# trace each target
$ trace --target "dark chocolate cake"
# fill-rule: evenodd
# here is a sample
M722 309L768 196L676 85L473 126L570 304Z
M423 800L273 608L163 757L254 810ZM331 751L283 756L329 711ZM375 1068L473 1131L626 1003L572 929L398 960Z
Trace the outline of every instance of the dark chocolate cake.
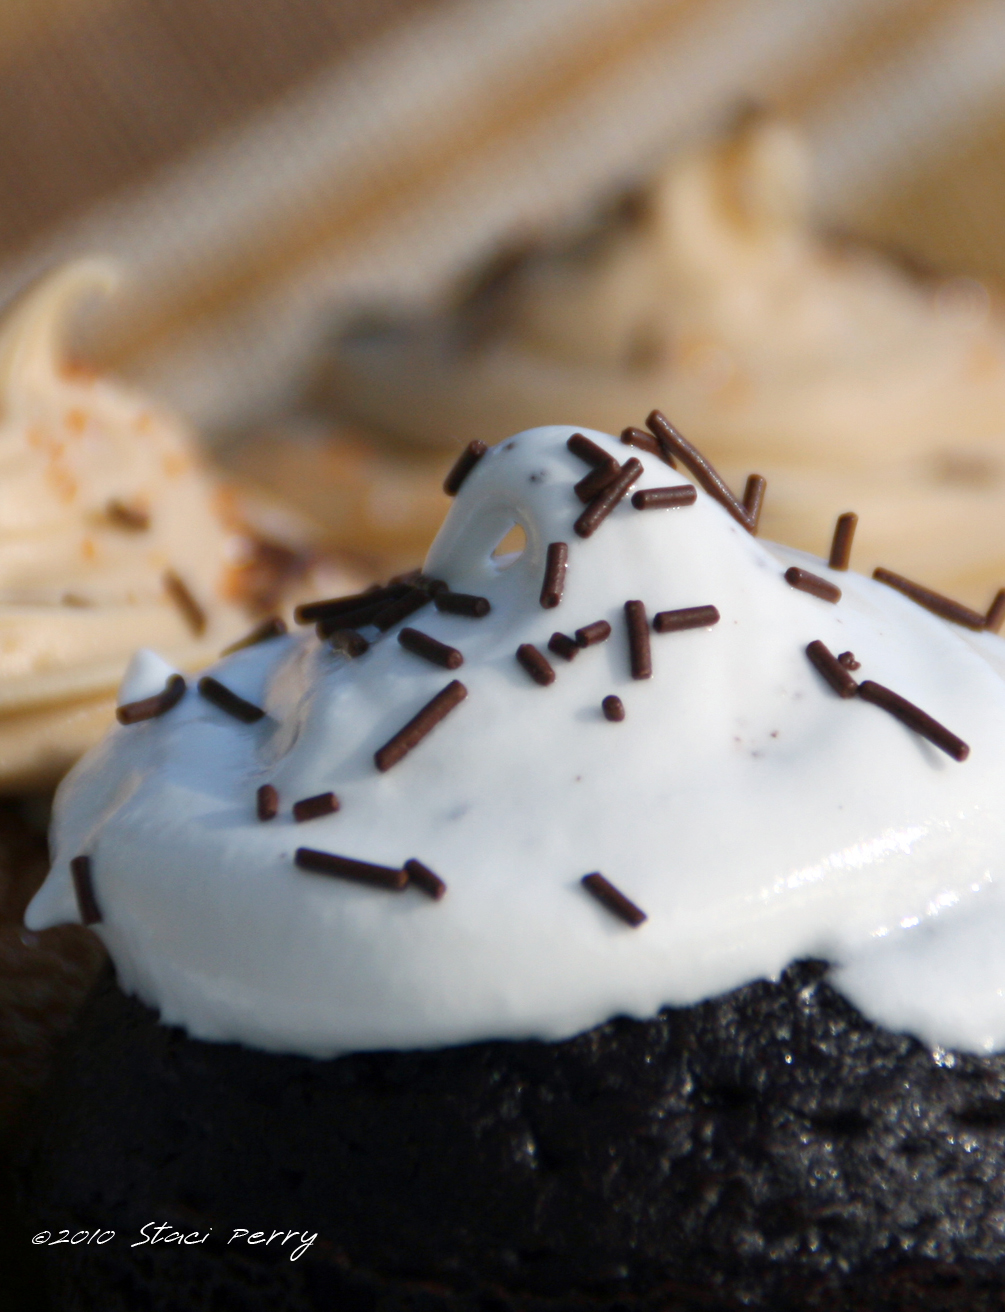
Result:
M80 926L63 926L32 934L21 923L25 907L49 868L44 826L47 799L37 795L30 798L0 800L0 1305L24 1312L38 1308L38 1282L30 1245L13 1207L10 1155L21 1137L21 1118L45 1081L52 1057L77 1008L83 1004L106 958L98 939Z
M642 1022L618 1018L566 1042L489 1042L432 1051L366 1053L324 1061L191 1040L104 979L82 1016L41 1109L25 1159L26 1212L32 1231L116 1231L110 1242L41 1247L53 1308L63 1312L355 1309L418 1312L595 1309L907 1312L1000 1309L1005 1296L1005 1058L945 1054L870 1024L827 984L823 962L793 965L777 983L758 981L723 997ZM204 1243L141 1242L153 1223L209 1237ZM234 1230L279 1234L272 1244L229 1241ZM318 1237L292 1262L291 1251L315 1232Z

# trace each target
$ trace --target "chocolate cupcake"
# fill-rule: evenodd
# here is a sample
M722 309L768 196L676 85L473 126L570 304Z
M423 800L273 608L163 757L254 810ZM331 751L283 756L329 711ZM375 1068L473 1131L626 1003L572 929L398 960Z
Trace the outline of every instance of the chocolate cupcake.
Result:
M763 482L753 474L741 499L659 413L622 439L557 427L528 431L489 450L473 444L446 484L457 501L422 571L366 593L302 605L306 636L277 635L233 653L193 688L151 653L134 662L121 694L120 725L65 781L57 801L52 872L27 913L32 928L81 919L95 926L116 964L68 1047L27 1160L27 1212L63 1307L701 1308L992 1307L1005 1291L1005 1246L999 1241L1002 1065L1005 1013L997 984L1005 906L997 891L1005 695L1000 596L983 616L893 574L868 580L847 571L853 517L839 522L829 563L755 539ZM523 550L495 554L516 524Z

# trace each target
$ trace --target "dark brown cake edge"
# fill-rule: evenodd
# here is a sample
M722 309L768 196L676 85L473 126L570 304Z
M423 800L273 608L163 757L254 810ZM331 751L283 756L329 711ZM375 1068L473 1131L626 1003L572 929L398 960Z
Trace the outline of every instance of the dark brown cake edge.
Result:
M931 1053L913 1039L873 1027L825 982L823 962L801 962L783 975L647 1021L617 1019L564 1043L494 1042L428 1052L365 1052L323 1063L190 1040L103 980L64 1051L19 1163L24 1215L31 1227L111 1225L124 1235L153 1219L215 1232L206 1246L181 1250L127 1247L43 1249L55 1307L117 1309L324 1308L420 1312L623 1310L633 1312L763 1309L772 1312L982 1312L1005 1304L1005 1058ZM229 1226L264 1228L273 1224L320 1232L298 1263L219 1240Z

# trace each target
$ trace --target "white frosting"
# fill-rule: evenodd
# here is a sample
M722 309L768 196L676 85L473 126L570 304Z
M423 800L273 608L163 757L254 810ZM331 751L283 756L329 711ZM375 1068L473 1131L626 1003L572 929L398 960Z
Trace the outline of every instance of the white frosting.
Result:
M587 468L566 449L570 427L532 429L491 449L466 480L428 557L425 572L491 600L492 614L478 621L426 608L405 621L464 652L456 676L405 652L392 629L352 662L306 632L237 652L212 671L221 682L268 712L256 725L238 723L192 690L163 718L114 730L66 779L56 799L53 869L25 917L32 930L79 918L68 869L72 856L90 854L103 938L125 986L196 1036L319 1055L385 1047L422 1047L497 1037L563 1038L621 1013L648 1018L666 1004L690 1004L814 954L837 964L839 985L871 1016L945 1045L987 1049L1005 1044L1005 899L1001 894L1005 844L1005 642L942 621L880 584L750 536L703 492L691 508L637 512L626 499L587 541L571 531L581 507L571 489ZM838 698L809 663L804 648L814 638L859 658L860 672L913 701L971 745L970 759L958 764L873 704ZM396 867L416 856L447 881L447 896L434 902L414 888L398 894L296 869L292 856L300 845ZM631 680L622 604L634 598L654 612L712 602L722 615L713 628L652 636L653 678ZM515 660L516 647L605 618L614 634L570 663L549 655L558 678L538 687ZM380 774L373 752L455 676L469 694L402 762ZM609 914L579 884L587 872L601 872L648 914L634 930ZM548 543L569 543L568 581L558 609L538 603ZM834 580L844 593L837 606L791 588L782 575L792 562ZM293 801L332 789L342 802L338 813L296 825L289 814ZM267 824L255 819L255 789L268 781L280 791L281 815ZM527 533L523 554L500 562L491 552L514 521ZM641 488L680 483L684 478L637 451L645 467ZM608 723L599 706L609 692L624 700L626 720ZM629 453L611 437L590 435L620 459Z
M157 653L147 648L141 648L132 657L123 676L117 695L117 705L121 706L153 696L164 689L168 679L179 672Z

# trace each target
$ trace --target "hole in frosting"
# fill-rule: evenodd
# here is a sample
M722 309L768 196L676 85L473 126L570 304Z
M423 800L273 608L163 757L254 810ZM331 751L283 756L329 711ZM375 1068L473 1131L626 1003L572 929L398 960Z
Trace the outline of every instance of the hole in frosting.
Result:
M517 561L527 546L527 536L525 530L519 523L513 522L508 527L497 543L491 554L491 560L499 569L506 569Z

